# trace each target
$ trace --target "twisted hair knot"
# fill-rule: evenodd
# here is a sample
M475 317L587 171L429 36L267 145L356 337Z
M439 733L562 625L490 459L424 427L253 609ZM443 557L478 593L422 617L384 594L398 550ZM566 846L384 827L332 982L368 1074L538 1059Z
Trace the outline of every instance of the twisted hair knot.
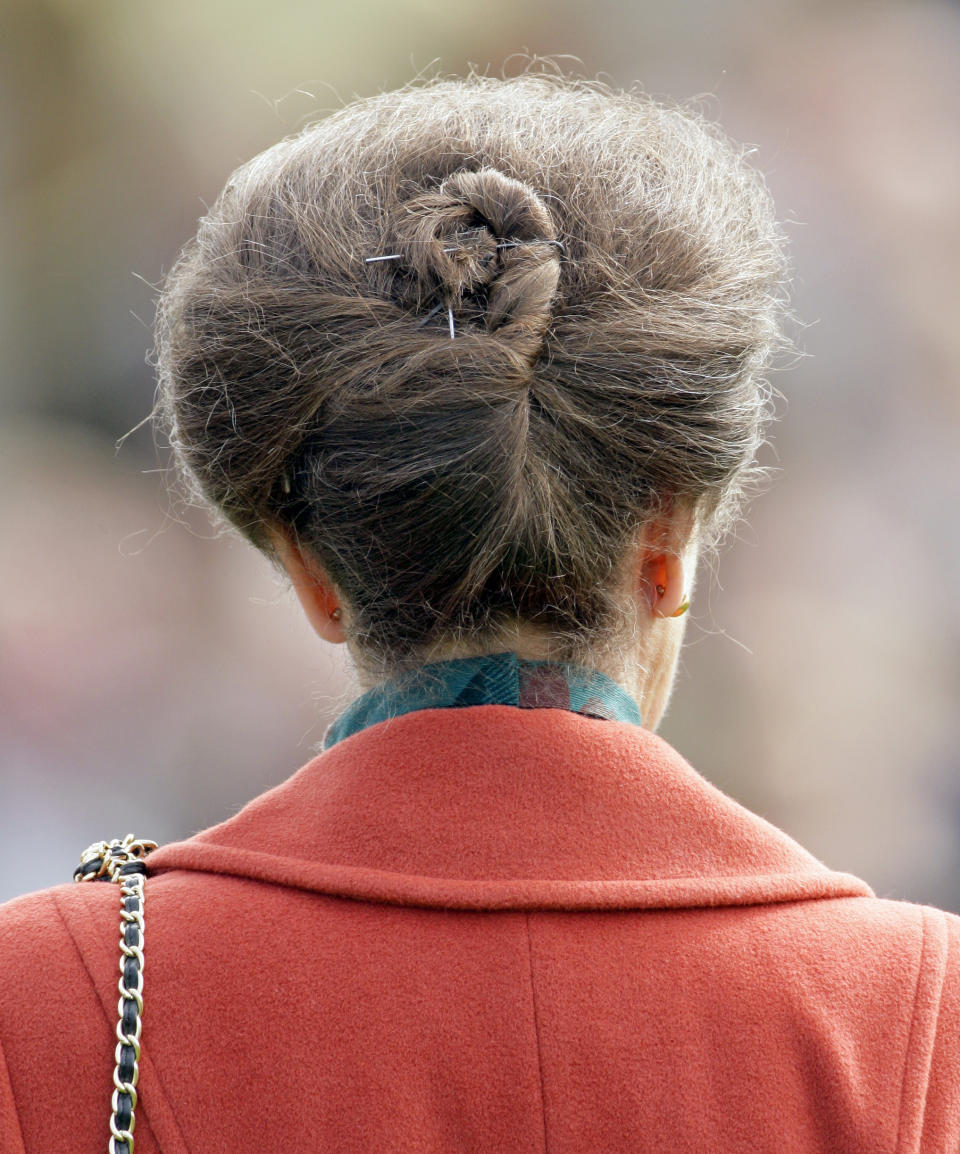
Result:
M460 171L445 178L437 188L405 201L388 241L398 252L399 265L389 271L391 294L411 309L451 309L460 324L480 325L513 343L516 350L531 360L537 356L551 317L551 305L559 280L561 246L550 211L533 189L489 166L476 171Z

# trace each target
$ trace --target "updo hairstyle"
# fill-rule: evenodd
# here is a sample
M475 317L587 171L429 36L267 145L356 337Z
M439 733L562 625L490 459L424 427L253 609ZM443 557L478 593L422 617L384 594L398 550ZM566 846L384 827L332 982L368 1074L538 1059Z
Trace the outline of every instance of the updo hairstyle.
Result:
M271 529L288 533L326 570L345 600L350 641L360 663L383 674L412 666L440 642L480 642L519 622L550 632L559 659L577 661L612 639L623 625L618 573L630 540L647 520L684 507L711 540L734 516L768 417L769 391L761 375L780 339L784 275L782 240L762 180L716 130L692 114L589 83L531 74L505 81L482 76L437 81L353 103L250 161L234 174L168 277L158 313L159 415L188 483L268 555Z

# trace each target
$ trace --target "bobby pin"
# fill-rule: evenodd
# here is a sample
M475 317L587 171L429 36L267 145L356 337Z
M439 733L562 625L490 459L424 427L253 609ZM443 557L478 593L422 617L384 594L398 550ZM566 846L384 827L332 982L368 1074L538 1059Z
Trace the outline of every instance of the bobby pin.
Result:
M417 329L424 327L430 319L436 315L443 307L443 303L438 303L426 314L416 326Z
M416 328L421 328L444 307L442 303L438 303L417 323ZM452 306L447 305L450 338L455 340L455 324Z
M531 244L548 244L556 247L565 252L563 243L559 240L555 239L550 240L544 239L538 239L530 241L511 241L498 243L495 248L500 249L518 247L522 247Z
M537 243L552 245L565 252L563 243L558 239L548 240L544 239L531 241L511 241L496 243L496 249L504 249L524 246ZM402 259L403 253L393 253L364 258L364 263L372 263ZM442 250L446 255L462 251L461 246L446 247Z

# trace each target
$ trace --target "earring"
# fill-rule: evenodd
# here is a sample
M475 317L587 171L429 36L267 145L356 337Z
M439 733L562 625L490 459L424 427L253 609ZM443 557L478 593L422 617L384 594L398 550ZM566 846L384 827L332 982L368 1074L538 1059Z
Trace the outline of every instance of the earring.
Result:
M330 619L336 621L340 621L342 617L342 610L339 606L330 611Z
M674 618L679 617L686 613L690 607L690 602L685 596L682 604L669 616ZM654 587L658 597L662 598L665 594L666 590L663 585L658 584Z

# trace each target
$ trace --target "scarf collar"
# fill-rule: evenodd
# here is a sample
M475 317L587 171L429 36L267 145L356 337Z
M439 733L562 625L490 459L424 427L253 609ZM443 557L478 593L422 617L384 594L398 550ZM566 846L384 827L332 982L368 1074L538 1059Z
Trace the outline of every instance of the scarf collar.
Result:
M636 701L612 679L597 671L573 665L523 659L511 651L428 664L406 676L375 687L353 702L327 729L322 746L325 750L366 728L418 710L499 704L528 709L560 709L595 718L642 724L641 713Z

